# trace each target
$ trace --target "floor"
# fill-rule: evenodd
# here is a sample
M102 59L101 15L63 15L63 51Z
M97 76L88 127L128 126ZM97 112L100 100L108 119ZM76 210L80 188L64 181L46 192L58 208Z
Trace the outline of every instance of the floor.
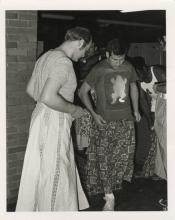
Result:
M114 192L115 196L116 204L115 210L122 211L158 211L163 210L163 207L159 204L159 200L163 197L165 199L167 199L167 183L166 181L161 179L157 176L146 178L141 177L140 172L141 174L142 166L144 165L135 164L134 173L133 178L131 183L125 182L123 183L123 187L122 191ZM90 203L90 208L84 211L101 211L103 207L105 202L103 198L105 196L103 195L93 196L89 201ZM84 153L79 153L77 159L77 164L82 167L86 158Z
M116 200L116 204L115 211L159 211L163 210L163 208L159 203L158 201L163 197L163 198L167 198L166 194L167 190L167 185L166 181L162 180L159 178L155 176L154 178L144 178L140 176L138 170L139 172L140 167L136 166L135 167L135 173L133 179L131 183L125 182L124 182L122 190L118 192L114 192ZM99 195L97 196L91 197L89 201L90 203L90 208L82 211L101 211L103 207L105 202L103 199L103 195ZM15 208L16 204L8 204L7 211L12 212L16 209Z
M133 183L126 183L125 181L124 185L123 190L119 192L115 192L116 202L115 212L116 211L158 211L163 210L162 206L158 203L161 197L166 197L166 182L162 180L158 179L154 180L150 178L147 179L143 178L134 178L132 182ZM104 204L103 195L98 195L100 196L95 196L90 199L90 208L83 211L101 211ZM15 204L10 204L12 205L8 205L8 210L6 211L14 211L15 209Z
M163 210L163 208L158 202L162 196L163 197L166 198L166 182L159 179L160 180L154 180L150 178L147 179L143 178L134 178L132 182L133 183L124 183L124 185L123 190L119 192L115 192L116 202L117 203L115 209L115 211L159 211ZM91 207L85 211L101 211L104 204L103 195L102 195L92 198L91 199Z

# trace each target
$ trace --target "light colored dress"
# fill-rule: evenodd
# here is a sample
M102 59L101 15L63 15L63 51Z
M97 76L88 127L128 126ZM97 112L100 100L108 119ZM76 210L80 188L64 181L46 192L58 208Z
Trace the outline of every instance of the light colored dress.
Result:
M156 154L155 161L155 174L162 178L166 180L167 178L167 132L166 113L166 94L160 93L159 94L157 98L155 116L155 122L154 126L158 141L157 142Z
M151 66L151 70L152 78L151 82L147 83L143 82L141 82L141 87L145 92L149 92L149 94L151 98L151 112L155 112L155 108L157 95L155 92L153 88L154 84L158 81L153 71L153 66Z
M17 204L16 211L74 211L87 208L89 206L81 185L74 158L74 153L70 131L70 128L72 124L72 116L69 114L56 111L46 106L45 104L37 102L37 103L32 115L28 140L24 162L20 185ZM59 51L49 51L42 56L36 63L32 76L30 85L33 92L33 98L37 101L39 97L46 80L50 77L56 80L63 85L59 92L66 100L73 102L75 88L77 84L75 75L71 61L67 58L63 52Z

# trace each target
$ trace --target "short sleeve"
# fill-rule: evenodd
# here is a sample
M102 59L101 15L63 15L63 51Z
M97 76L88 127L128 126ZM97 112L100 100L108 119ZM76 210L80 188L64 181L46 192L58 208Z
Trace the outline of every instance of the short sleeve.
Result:
M68 79L70 71L71 71L72 65L71 61L70 61L66 58L58 58L58 60L54 62L50 68L49 67L49 72L48 77L60 82L61 85L65 84Z
M130 80L131 84L132 82L136 82L138 79L138 77L134 67L132 65L130 66L131 70L131 75Z
M97 80L98 71L96 67L92 68L92 69L89 73L85 79L85 83L86 82L91 86L89 87L94 88Z

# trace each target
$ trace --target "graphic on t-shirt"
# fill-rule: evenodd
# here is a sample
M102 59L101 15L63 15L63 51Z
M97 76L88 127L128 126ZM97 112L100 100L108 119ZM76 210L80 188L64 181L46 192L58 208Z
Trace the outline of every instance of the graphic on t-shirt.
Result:
M115 77L111 79L111 83L113 84L113 93L111 94L112 100L111 104L115 104L118 98L119 98L119 102L123 103L124 102L125 102L124 98L126 97L125 88L127 81L127 79L126 78L122 78L119 74L118 77L117 75L115 79Z

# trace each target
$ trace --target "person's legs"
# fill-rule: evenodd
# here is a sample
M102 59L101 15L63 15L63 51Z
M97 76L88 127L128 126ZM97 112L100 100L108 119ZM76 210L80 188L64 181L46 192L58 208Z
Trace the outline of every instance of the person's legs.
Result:
M99 139L96 146L97 148L97 157L99 173L101 182L103 187L104 193L105 194L104 198L106 202L103 208L103 211L114 211L115 201L114 195L112 189L112 178L113 162L112 164L113 146L109 144L111 139L110 130L111 130L109 125L108 123L102 127L99 128Z
M114 211L115 203L115 198L113 193L105 193L105 197L104 198L106 202L103 208L103 211Z
M114 200L114 196L113 191L115 191L122 188L122 186L123 180L130 181L131 181L132 176L133 172L133 165L135 145L135 137L134 124L132 121L123 120L119 121L110 122L106 130L106 133L107 141L103 143L108 143L106 149L108 162L107 166L108 170L107 174L108 178L108 184L106 189L104 186L106 205L105 203L104 210L114 210L114 206L116 202L116 197Z

